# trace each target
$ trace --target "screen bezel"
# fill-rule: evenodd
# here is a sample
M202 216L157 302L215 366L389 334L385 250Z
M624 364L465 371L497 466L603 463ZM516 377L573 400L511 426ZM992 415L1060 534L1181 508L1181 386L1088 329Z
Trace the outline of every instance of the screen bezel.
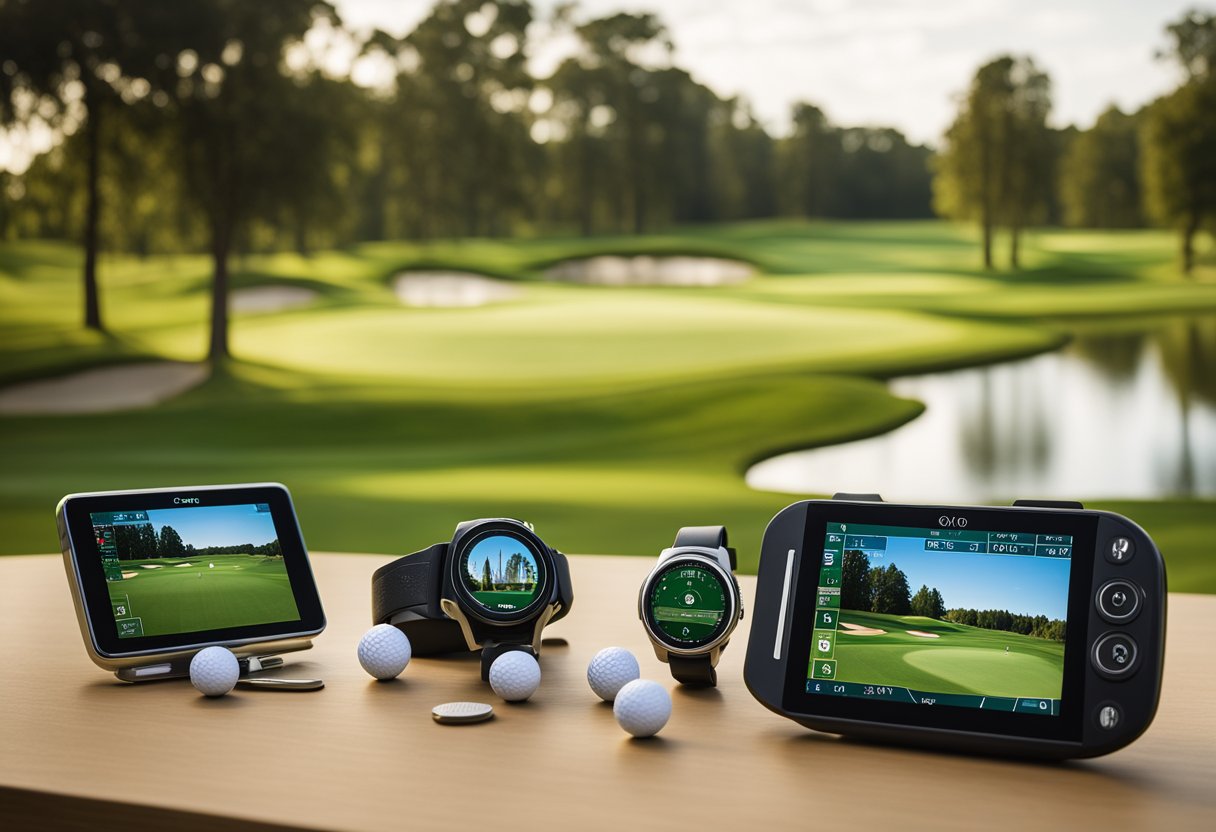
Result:
M449 561L450 565L448 578L454 592L466 611L475 617L487 623L500 624L513 624L530 619L545 605L552 594L554 575L554 566L547 546L534 534L521 525L511 521L492 520L468 529L455 540ZM481 540L491 536L503 536L512 538L523 544L533 554L538 570L537 586L528 605L517 610L504 612L490 609L474 596L463 582L464 559Z
M720 566L705 556L696 553L677 556L660 564L648 578L643 589L642 615L647 629L655 639L671 652L680 655L697 655L713 647L723 639L737 613L737 604L729 577ZM686 641L678 640L660 627L654 615L654 598L655 588L661 577L671 571L694 566L711 574L721 586L726 604L721 617L712 632L702 639Z
M1097 520L1097 515L1070 511L1017 508L914 507L842 502L838 504L809 504L803 533L802 554L796 579L783 701L783 710L795 714L938 729L957 730L1074 742L1081 740L1090 599ZM1069 534L1074 538L1069 579L1064 669L1059 716L990 711L947 705L923 705L805 692L812 636L812 627L824 539L829 522L856 523L937 529L941 518L966 518L967 529L998 532L1033 532L1043 534Z
M325 627L325 617L289 493L281 486L261 485L229 488L188 488L158 491L73 496L65 501L64 513L75 571L94 646L106 658L161 653L205 644L259 641L314 635ZM268 503L279 541L299 617L293 620L172 634L119 638L114 622L104 572L94 536L91 515L98 512L109 512L242 505Z

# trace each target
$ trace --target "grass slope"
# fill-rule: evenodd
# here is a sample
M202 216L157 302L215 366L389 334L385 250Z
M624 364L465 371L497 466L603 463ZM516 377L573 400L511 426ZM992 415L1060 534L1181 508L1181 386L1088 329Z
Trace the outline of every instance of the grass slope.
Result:
M837 661L837 681L897 686L925 692L963 694L1000 697L1061 698L1064 644L1019 634L984 629L917 616L897 616L842 609L839 622L885 631L882 635L855 635L842 627L837 634L834 657ZM908 634L909 630L934 634L936 639Z
M680 524L727 522L739 541L742 568L754 571L760 536L769 517L793 498L750 491L740 477L748 464L776 450L838 442L885 431L917 415L920 405L891 396L876 378L992 361L1051 348L1063 337L1055 317L1216 308L1216 284L1172 277L1173 237L1163 232L1037 233L1026 241L1027 270L1014 274L983 274L971 233L943 223L768 223L733 224L649 236L365 244L340 252L246 256L234 264L236 286L299 284L319 291L317 303L290 312L238 315L232 328L236 363L198 389L152 410L93 416L0 418L0 552L53 551L57 545L49 508L67 491L278 479L292 487L310 546L335 550L407 551L447 537L457 522L472 516L522 515L563 551L653 554ZM68 246L43 241L0 245L0 383L150 355L197 361L205 351L208 265L204 256L104 257L101 266L103 311L113 336L89 334L80 329L79 255ZM755 262L763 276L738 286L698 289L564 286L538 281L546 265L565 258L606 252L714 254ZM1216 592L1216 576L1206 557L1213 505L1206 501L1121 504L1164 544L1173 588ZM408 267L465 269L517 279L520 298L502 305L460 310L402 308L391 293L391 275Z
M121 562L126 579L107 583L112 604L122 603L127 606L127 616L140 618L144 635L174 634L246 625L296 620L299 616L282 558L238 554L234 555L206 555L180 559L153 559Z

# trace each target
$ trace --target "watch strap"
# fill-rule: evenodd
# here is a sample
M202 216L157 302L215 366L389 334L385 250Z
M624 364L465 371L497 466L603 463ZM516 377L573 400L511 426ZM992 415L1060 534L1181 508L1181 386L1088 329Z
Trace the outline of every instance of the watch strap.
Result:
M672 675L677 681L686 686L701 687L711 687L716 686L716 671L708 655L694 656L680 656L669 654L668 661Z
M459 624L445 615L439 605L442 581L442 570L448 543L439 543L419 552L404 556L376 570L372 578L372 616L374 624L390 623L402 630L410 640L412 653L421 656L453 652L467 652L468 648Z
M686 526L679 529L674 542L674 547L695 547L711 549L723 549L728 553L731 571L737 569L737 557L735 549L729 547L727 529L722 525L715 526Z

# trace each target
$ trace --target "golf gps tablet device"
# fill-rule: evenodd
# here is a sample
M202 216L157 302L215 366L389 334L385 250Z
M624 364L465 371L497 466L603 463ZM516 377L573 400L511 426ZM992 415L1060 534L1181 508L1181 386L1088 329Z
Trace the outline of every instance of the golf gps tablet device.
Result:
M508 518L468 520L459 524L450 540L400 558L376 570L372 579L372 623L397 625L410 639L414 655L422 656L453 652L481 651L483 681L496 657L510 650L522 650L538 656L541 644L541 633L547 624L568 614L574 599L567 557L543 542L527 522Z
M1129 519L1109 512L1086 510L1078 503L1019 502L1010 507L888 505L873 495L838 495L836 499L804 501L785 508L769 523L763 542L744 680L755 697L768 708L812 729L863 738L987 753L1063 758L1095 757L1128 745L1147 728L1157 708L1163 663L1166 583L1162 558L1149 536Z
M252 484L70 494L61 500L56 513L65 567L86 648L95 663L129 681L187 675L190 657L203 646L224 645L243 658L306 649L324 628L325 619L289 493L280 484Z

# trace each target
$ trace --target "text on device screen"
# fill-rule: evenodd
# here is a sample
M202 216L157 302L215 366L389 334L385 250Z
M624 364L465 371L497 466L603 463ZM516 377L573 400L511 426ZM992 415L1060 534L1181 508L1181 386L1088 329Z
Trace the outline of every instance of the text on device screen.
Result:
M299 614L269 504L186 507L90 513L92 526L119 638L187 633L298 620Z
M1060 714L1069 585L1073 538L1069 535L827 523L816 593L816 606L806 682L807 693L1054 716Z

